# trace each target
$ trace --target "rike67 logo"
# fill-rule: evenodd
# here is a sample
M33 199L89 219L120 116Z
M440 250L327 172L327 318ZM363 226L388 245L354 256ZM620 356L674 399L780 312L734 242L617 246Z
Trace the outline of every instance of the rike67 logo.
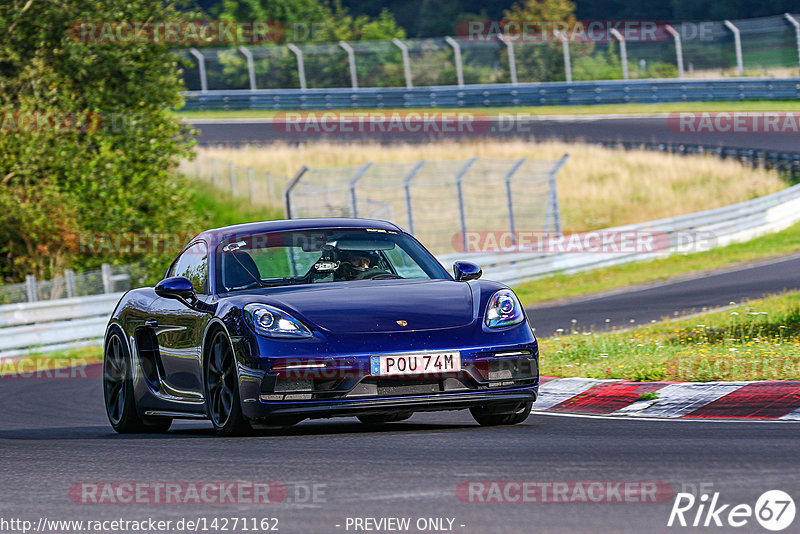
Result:
M754 507L747 503L733 504L720 502L720 495L717 491L711 496L703 494L698 498L690 493L677 493L670 515L667 526L696 527L725 526L737 528L750 524L753 519L762 527L771 531L781 531L792 525L796 513L795 504L791 496L780 490L771 490L762 494L757 500Z

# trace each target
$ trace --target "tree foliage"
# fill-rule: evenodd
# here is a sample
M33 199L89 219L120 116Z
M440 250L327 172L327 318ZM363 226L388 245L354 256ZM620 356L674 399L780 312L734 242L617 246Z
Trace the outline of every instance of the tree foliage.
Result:
M84 43L74 37L69 28L79 21L175 21L193 16L172 4L145 0L63 0L59 2L19 0L8 0L0 5L0 111L7 120L0 133L0 276L7 281L18 280L28 273L47 278L67 267L90 267L105 261L124 263L135 258L123 255L84 255L77 244L81 233L101 234L182 231L192 223L183 210L187 198L174 171L179 159L189 154L192 142L190 133L170 112L181 105L181 77L177 60L167 44ZM27 114L53 118L31 125L7 119ZM75 117L85 117L86 127L70 127L79 121ZM68 126L55 129L59 121Z

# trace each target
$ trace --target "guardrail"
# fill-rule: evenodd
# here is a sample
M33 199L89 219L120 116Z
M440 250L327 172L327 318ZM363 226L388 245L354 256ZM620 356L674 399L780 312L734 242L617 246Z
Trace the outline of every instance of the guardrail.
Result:
M400 88L363 88L239 90L188 91L183 93L186 100L185 111L208 110L322 110L345 109L491 107L641 103L704 101L789 100L800 100L800 77L780 79L764 78L689 79L619 80L576 82L554 82Z
M20 303L0 306L0 358L19 356L32 353L47 352L101 343L109 316L124 292L27 303Z
M113 293L130 289L132 283L132 265L112 266L108 264L102 264L101 268L77 272L70 269L65 270L63 276L55 277L49 280L37 280L34 275L27 275L25 283L0 285L0 305L24 302L32 303L37 301L66 299L74 297ZM2 326L2 319L0 319L0 326Z
M628 233L642 232L668 237L669 244L652 252L635 252L631 253L611 252L605 253L589 252L550 254L527 252L500 252L451 254L437 257L443 264L448 265L457 259L468 259L482 266L486 278L512 285L557 273L571 273L635 261L653 259L684 251L707 250L736 242L745 241L770 232L780 231L800 221L800 185L795 185L785 190L752 200L716 209L648 222L605 229L601 232L618 236Z

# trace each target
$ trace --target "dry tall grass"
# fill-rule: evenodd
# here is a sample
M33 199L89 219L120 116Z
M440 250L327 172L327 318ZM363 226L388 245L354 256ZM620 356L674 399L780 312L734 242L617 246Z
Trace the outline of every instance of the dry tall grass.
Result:
M360 165L368 161L381 162L407 162L419 160L458 160L472 157L558 159L566 152L572 156L558 176L558 189L564 231L582 231L658 219L728 205L778 191L786 186L776 172L748 168L734 161L723 161L711 156L684 156L642 151L622 151L587 145L554 142L534 143L522 141L473 141L391 145L318 143L296 146L282 144L237 148L198 148L199 155L234 163L239 167L251 167L283 177L291 176L303 165L316 168ZM277 204L280 198L276 193L272 200Z

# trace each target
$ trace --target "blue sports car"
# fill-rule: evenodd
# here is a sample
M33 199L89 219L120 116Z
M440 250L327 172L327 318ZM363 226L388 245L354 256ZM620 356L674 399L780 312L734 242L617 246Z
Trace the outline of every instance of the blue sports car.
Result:
M455 262L453 277L415 238L396 225L382 221L355 219L303 219L252 223L205 231L194 237L171 264L164 278L153 288L133 289L122 297L110 319L104 339L104 399L110 423L118 433L166 432L174 418L209 419L219 435L242 435L255 428L285 427L309 418L355 416L368 425L405 420L415 412L468 409L480 425L511 425L525 421L538 394L538 343L516 295L503 284L480 280L481 270L473 263Z

